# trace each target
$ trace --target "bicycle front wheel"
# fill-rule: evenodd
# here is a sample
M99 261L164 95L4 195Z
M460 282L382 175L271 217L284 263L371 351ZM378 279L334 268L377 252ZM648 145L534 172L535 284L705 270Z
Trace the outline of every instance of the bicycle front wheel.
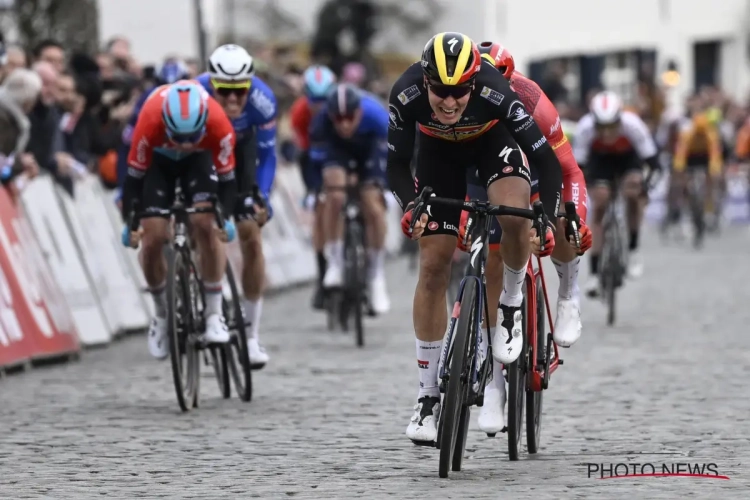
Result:
M357 347L364 347L364 333L363 318L365 302L364 288L366 284L366 271L367 263L364 245L363 230L360 224L356 222L348 222L344 249L345 277L346 288L345 293L346 306L348 313L353 313L356 339Z
M507 366L508 378L508 421L507 423L509 460L514 461L518 460L519 456L524 414L524 399L527 386L528 364L528 342L529 328L528 299L531 288L528 274L525 279L523 292L524 300L521 308L522 314L522 326L523 348L517 360Z
M543 390L533 391L529 386L526 391L526 432L528 453L533 454L537 453L540 443L541 433ZM536 320L535 331L536 329L536 343L537 355L535 360L531 358L533 349L530 347L528 350L531 361L539 367L545 367L547 351L546 345L547 341L546 324L547 317L546 310L546 305L541 275L536 277L536 287L537 291L536 300L536 311L529 311L530 314L535 314Z
M200 355L190 337L195 323L192 304L191 282L189 259L184 252L177 249L169 249L167 253L168 268L167 279L167 320L170 344L170 355L173 379L175 389L179 406L184 411L188 411L197 405L197 398L200 370Z
M463 435L468 427L469 418L468 412L469 408L465 408L471 377L471 347L477 325L475 312L478 298L478 285L476 280L471 280L466 284L460 306L459 318L446 361L447 364L450 359L447 389L443 399L440 419L441 431L438 438L440 450L439 469L439 475L442 479L448 476L449 467L453 466L453 470L460 470L465 440ZM464 423L464 429L459 425L462 419ZM465 409L467 414L463 415Z

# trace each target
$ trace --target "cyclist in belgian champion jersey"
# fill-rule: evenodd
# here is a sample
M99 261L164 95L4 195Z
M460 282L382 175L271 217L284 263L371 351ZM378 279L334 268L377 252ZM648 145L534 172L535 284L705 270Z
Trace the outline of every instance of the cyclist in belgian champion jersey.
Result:
M530 196L530 173L524 152L539 171L540 197L551 223L544 237L546 246L555 244L552 230L559 204L562 175L559 161L520 98L493 65L483 60L475 43L461 33L439 33L425 45L421 60L408 68L395 84L390 94L387 174L390 187L403 209L402 228L407 234L412 215L412 201L423 186L431 186L437 196L458 199L466 197L466 168L477 168L491 203L528 209ZM437 374L447 317L445 297L461 211L433 205L417 222L411 237L420 241L419 277L413 309L420 383L417 406L405 434L414 442L435 442L440 406ZM488 321L493 339L493 356L501 363L512 363L522 351L522 285L532 245L529 234L533 234L529 220L502 216L499 220L503 233L504 286L497 318L492 307ZM411 177L410 165L418 125L420 135L415 179ZM487 339L482 339L483 352L486 357Z

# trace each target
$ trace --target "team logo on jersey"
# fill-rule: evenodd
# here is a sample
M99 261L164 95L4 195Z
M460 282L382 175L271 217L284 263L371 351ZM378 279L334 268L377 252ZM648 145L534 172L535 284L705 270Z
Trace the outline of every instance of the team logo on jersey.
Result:
M272 118L276 113L276 106L274 102L259 89L255 89L251 94L250 99L253 106L267 119Z
M418 97L421 93L417 85L412 85L400 93L399 93L397 97L400 102L404 105Z
M399 125L404 122L403 121L398 110L395 105L389 103L389 129L394 130L400 130L403 128Z
M522 102L518 100L514 100L510 105L508 114L507 118L511 119L516 122L520 122L530 117L526 111Z
M496 105L500 105L504 99L505 96L501 93L486 86L485 85L480 93L480 96L486 99L492 103Z

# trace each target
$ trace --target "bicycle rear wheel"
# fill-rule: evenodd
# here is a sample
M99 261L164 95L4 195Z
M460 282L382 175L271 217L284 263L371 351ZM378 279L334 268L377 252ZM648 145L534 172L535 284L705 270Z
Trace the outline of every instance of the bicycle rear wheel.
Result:
M442 479L448 476L449 468L452 464L454 470L460 470L461 463L465 441L464 435L469 423L468 408L465 408L470 381L471 365L471 360L470 356L473 336L472 332L476 329L475 318L476 303L478 299L477 287L479 286L476 280L469 280L466 284L460 306L459 318L449 351L450 366L448 374L448 382L446 392L443 398L440 420L441 430L439 437L440 456L439 461L439 475ZM459 424L464 420L464 428ZM467 414L464 419L464 409Z
M192 408L197 406L197 396L199 388L200 364L200 355L191 337L196 323L194 314L189 257L185 251L170 248L167 253L168 266L167 279L167 318L170 346L170 355L173 378L178 403L182 411L188 411Z
M223 306L224 314L231 333L231 340L224 348L225 355L228 361L228 366L239 398L246 403L252 399L252 369L249 357L247 339L245 327L245 316L240 303L240 295L231 265L227 261L226 272L226 278L230 288L231 300L223 299Z
M541 433L543 390L534 391L527 387L526 394L526 431L528 454L536 454L539 448ZM535 360L531 358L532 352L531 345L529 348L529 359L539 367L545 367L547 333L546 332L546 305L541 276L537 276L536 281L537 296L536 299L536 311L529 311L529 314L536 314L536 343L537 355Z
M527 385L528 363L528 341L529 329L527 307L528 309L529 280L528 275L525 280L523 293L524 299L521 309L523 315L522 324L523 347L521 353L516 361L506 366L508 373L508 420L507 424L508 432L508 443L509 459L513 461L518 460L519 456L523 423L524 401Z
M706 196L705 177L702 172L697 171L692 173L689 184L688 192L690 199L690 204L691 216L694 227L693 244L695 248L700 248L703 242L706 228L705 215Z
M366 268L367 264L364 245L363 227L356 221L348 221L347 225L344 251L345 273L345 296L347 316L353 313L356 339L357 347L364 347L364 332L363 319L365 303L364 289L366 285Z
M601 261L600 278L603 298L607 305L607 323L610 327L614 324L616 317L616 301L617 289L622 285L624 277L624 265L621 258L621 236L616 216L612 208L610 208L604 222L604 242L601 255Z

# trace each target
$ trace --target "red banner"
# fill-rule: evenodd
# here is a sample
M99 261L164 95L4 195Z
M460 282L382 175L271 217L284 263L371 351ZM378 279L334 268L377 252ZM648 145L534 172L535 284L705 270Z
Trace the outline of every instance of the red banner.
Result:
M5 285L2 290L3 300L2 317L0 321L5 329L9 328L5 321L12 326L14 318L19 328L14 338L20 337L27 346L26 354L33 358L42 358L76 352L80 349L77 334L65 299L52 278L50 270L28 225L22 218L4 189L0 189L0 265L5 278ZM0 350L4 349L0 340ZM0 355L0 364L4 363Z

